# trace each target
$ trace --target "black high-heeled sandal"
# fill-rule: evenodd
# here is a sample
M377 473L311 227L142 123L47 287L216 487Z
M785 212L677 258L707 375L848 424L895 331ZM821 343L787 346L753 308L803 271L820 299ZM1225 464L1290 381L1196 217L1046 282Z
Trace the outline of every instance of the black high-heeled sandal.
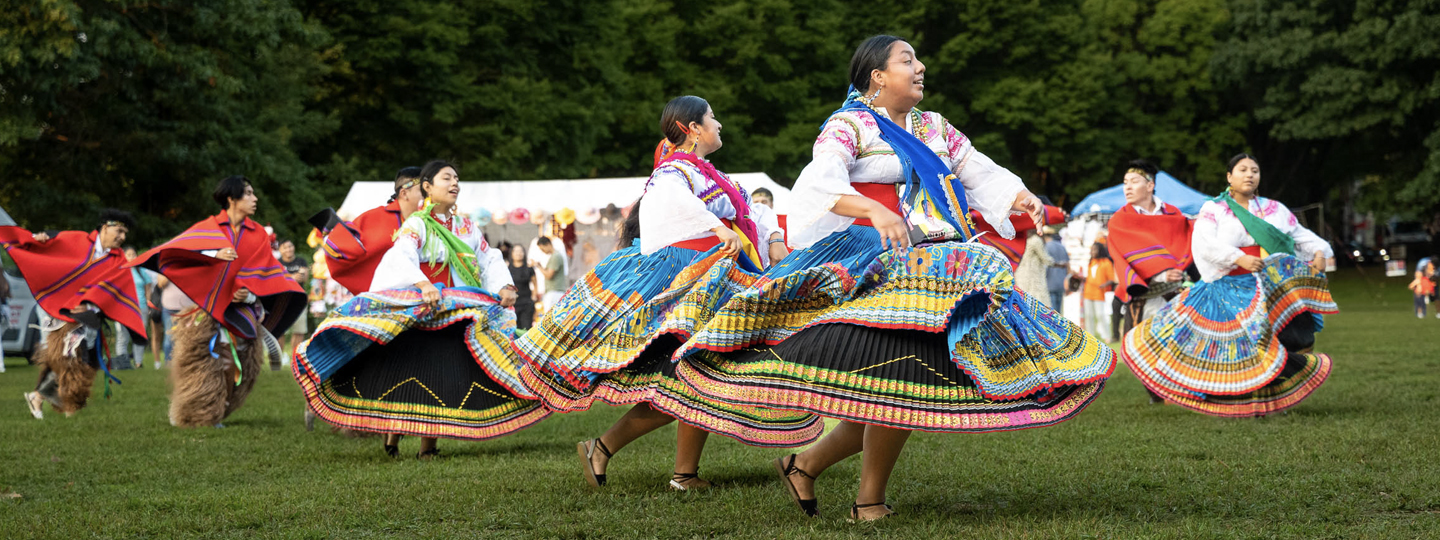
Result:
M672 473L672 478L669 483L670 487L674 490L679 491L690 491L707 489L714 486L711 482L699 478L698 471L695 473Z
M792 498L807 516L818 517L818 498L801 499L797 489L789 477L794 473L809 478L812 482L817 479L807 472L795 466L797 454L791 454L787 465L784 457L778 458L772 462L785 484Z
M383 448L386 453L389 457L394 458L398 457L398 444L403 436L397 435L395 439L396 444L392 445L382 443Z
M859 522L871 522L887 518L894 514L893 508L884 502L861 505L859 504L852 504L850 512L850 517L846 521L852 523ZM863 519L859 517L859 510L863 508L870 508L883 505L887 511L885 515L871 519Z
M577 446L578 455L582 458L583 470L587 482L593 487L599 487L605 485L606 481L606 475L601 473L596 473L591 459L595 451L599 451L608 459L614 456L603 443L600 438L596 438L589 440L580 442Z

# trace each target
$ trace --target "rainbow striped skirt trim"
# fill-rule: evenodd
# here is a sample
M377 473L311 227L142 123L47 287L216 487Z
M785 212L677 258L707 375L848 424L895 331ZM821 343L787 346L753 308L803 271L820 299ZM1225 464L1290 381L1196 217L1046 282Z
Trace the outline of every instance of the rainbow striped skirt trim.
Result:
M734 259L723 257L714 248L704 253L670 246L650 255L642 255L636 246L612 253L572 287L556 307L514 344L525 364L519 373L524 383L554 412L586 411L597 400L614 405L646 403L685 422L710 431L722 432L750 445L788 447L808 444L818 438L824 425L813 415L712 401L674 380L671 355L718 306L720 302L755 279L754 275L739 268Z
M321 418L335 425L363 431L474 440L483 440L510 434L538 422L549 414L519 379L520 361L511 348L515 315L487 293L474 288L444 288L438 309L422 304L418 289L403 289L361 294L330 313L314 335L296 350L293 371L312 410Z
M1307 354L1315 332L1324 326L1322 315L1338 312L1322 275L1291 255L1277 254L1266 257L1264 269L1258 273L1224 277L1212 282L1203 282L1183 292L1126 335L1121 353L1126 363L1148 389L1170 402L1207 414L1230 417L1265 416L1295 405L1321 385L1330 372L1331 360L1327 355Z
M1075 416L1098 395L1116 363L1113 351L1058 314L1014 288L1009 261L992 247L974 243L944 243L915 247L906 252L880 249L875 229L856 225L785 259L747 289L734 294L678 352L674 378L707 398L733 403L813 413L830 418L909 429L944 432L986 432L1046 426Z

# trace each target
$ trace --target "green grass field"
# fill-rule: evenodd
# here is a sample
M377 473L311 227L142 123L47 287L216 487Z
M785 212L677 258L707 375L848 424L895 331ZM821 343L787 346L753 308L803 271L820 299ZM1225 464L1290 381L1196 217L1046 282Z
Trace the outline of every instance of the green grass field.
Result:
M517 435L488 442L441 441L445 460L387 459L376 438L355 438L302 427L302 395L288 372L265 372L246 406L226 421L227 429L179 429L168 426L165 372L120 371L124 383L108 401L98 395L73 419L49 412L43 422L30 418L20 394L33 386L36 370L11 357L0 389L0 538L330 537L643 538L662 537L1159 538L1440 538L1440 319L1416 320L1403 280L1342 272L1332 284L1343 314L1329 318L1316 349L1334 355L1336 368L1326 385L1286 416L1230 421L1147 403L1142 387L1122 364L1102 397L1076 419L1055 427L1007 433L971 435L918 434L911 439L890 486L890 501L900 514L879 524L849 524L843 519L857 484L858 458L833 467L818 483L823 518L807 519L794 507L767 463L783 450L753 448L719 437L710 439L701 471L721 487L706 492L676 493L665 487L673 458L673 426L640 440L611 461L609 486L592 490L582 481L573 445L604 430L623 410L603 407L583 414L557 415ZM405 439L401 455L414 456L419 441Z

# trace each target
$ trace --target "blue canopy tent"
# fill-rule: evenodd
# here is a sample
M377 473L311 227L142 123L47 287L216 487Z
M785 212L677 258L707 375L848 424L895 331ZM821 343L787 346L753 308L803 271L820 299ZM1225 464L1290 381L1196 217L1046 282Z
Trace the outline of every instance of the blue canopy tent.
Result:
M1196 216L1205 201L1214 198L1194 190L1179 181L1164 171L1157 174L1155 195L1165 202L1176 206L1187 216ZM1115 185L1090 194L1073 208L1072 219L1089 214L1113 214L1126 204L1122 185Z

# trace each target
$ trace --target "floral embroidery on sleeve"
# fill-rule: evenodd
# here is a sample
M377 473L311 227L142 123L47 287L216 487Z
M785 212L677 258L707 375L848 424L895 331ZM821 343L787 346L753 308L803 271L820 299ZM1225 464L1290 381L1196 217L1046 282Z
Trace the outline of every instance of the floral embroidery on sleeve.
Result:
M814 150L816 154L827 152L853 158L859 154L859 128L851 118L847 118L840 115L834 115L827 123L815 143Z

